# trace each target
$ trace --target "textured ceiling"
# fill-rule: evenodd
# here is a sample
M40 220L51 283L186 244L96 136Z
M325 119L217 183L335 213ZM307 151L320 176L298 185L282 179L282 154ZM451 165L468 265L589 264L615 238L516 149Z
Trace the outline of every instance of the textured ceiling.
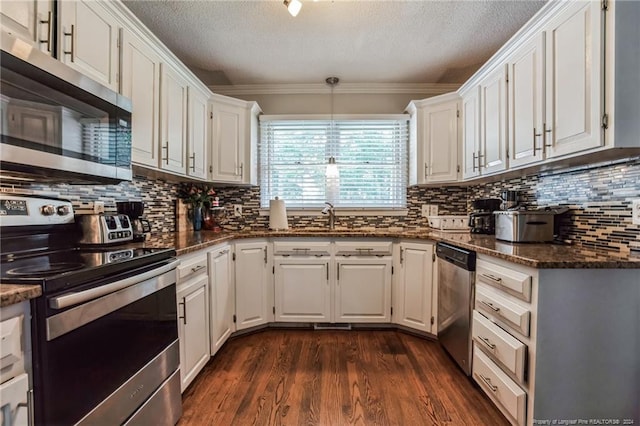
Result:
M290 16L282 2L277 0L234 1L135 0L124 2L175 54L209 85L234 84L298 84L323 83L326 77L336 75L345 83L462 83L527 21L545 2L537 0L517 1L478 0L462 1L347 1L335 0L320 1L302 0L303 8L297 17Z

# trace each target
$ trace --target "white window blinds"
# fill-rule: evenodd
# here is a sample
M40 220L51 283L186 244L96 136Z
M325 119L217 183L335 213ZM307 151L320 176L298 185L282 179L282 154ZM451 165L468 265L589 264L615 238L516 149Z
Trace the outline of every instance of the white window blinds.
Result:
M367 208L400 208L406 206L408 126L408 119L301 120L267 119L261 117L261 134L259 148L261 207L268 207L269 200L277 196L286 201L288 207L320 207L327 201L334 203L336 207ZM331 158L335 159L335 165L328 165Z

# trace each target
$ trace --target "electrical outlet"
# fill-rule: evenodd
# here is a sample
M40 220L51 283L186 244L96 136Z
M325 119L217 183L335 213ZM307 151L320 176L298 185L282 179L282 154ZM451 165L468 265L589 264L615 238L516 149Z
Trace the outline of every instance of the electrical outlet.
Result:
M429 214L430 205L424 204L421 207L421 213L422 217L426 217L430 215Z
M632 200L632 223L636 225L640 225L640 199L634 199L636 200Z
M438 205L430 205L429 210L429 216L438 216Z
M234 216L237 217L241 217L242 215L242 207L244 207L240 204L234 204L233 207Z
M104 213L105 209L104 205L104 201L94 201L93 206L93 213Z

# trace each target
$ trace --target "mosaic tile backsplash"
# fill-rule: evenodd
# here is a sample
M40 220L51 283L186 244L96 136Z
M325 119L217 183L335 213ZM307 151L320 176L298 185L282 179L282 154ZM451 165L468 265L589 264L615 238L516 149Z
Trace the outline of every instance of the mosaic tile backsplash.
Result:
M584 246L619 251L627 254L631 249L640 250L640 227L631 223L631 199L640 198L640 156L613 163L605 163L559 171L543 172L530 176L506 179L486 184L468 186L428 187L408 187L408 214L404 216L337 216L336 227L427 227L426 219L421 217L421 204L437 204L441 215L463 215L469 213L471 201L480 198L498 198L502 190L518 190L522 192L525 202L532 207L562 205L571 209L564 217L560 228L564 239ZM146 203L145 216L150 220L154 233L174 232L176 228L175 216L176 184L135 176L133 181L114 185L23 184L18 188L36 193L81 201L103 200L107 206L121 200L140 200ZM259 216L259 187L221 187L216 190L225 209L221 222L227 229L265 229L268 225L268 216ZM327 218L318 212L318 216L289 216L289 227L326 227ZM243 217L235 218L231 213L233 204L243 204Z

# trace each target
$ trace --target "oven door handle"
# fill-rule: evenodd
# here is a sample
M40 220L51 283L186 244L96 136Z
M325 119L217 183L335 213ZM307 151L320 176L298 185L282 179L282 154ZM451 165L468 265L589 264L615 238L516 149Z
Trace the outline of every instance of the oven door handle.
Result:
M96 293L90 293L90 296L83 298L84 304L75 299L80 304L46 319L46 340L50 341L111 313L123 307L176 283L176 267L180 262L176 260L148 272L134 276L132 281L128 279L117 282L118 283L126 282L130 285L93 300L89 300L94 297ZM85 293L80 291L78 295Z
M102 286L79 292L72 292L50 299L49 306L53 309L61 309L88 301L122 289L164 273L176 268L180 261L175 260L159 268L112 283Z

